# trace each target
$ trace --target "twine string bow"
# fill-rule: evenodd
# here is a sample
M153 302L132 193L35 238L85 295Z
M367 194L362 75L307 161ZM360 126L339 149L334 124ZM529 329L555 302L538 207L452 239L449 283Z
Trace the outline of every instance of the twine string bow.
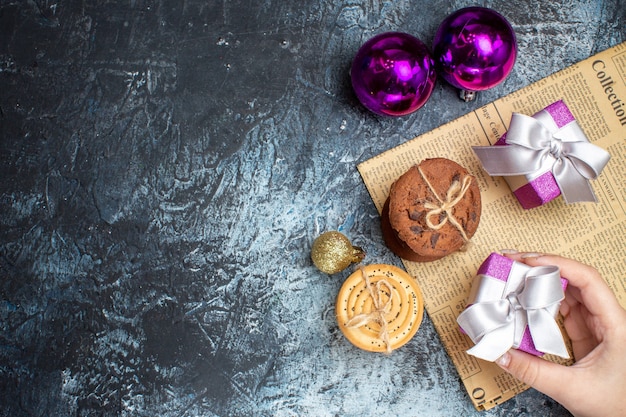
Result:
M445 199L442 199L438 194L419 166L418 171L437 200L438 203L428 201L423 206L429 210L425 216L427 226L433 230L439 230L449 221L451 225L455 227L460 233L465 242L468 242L469 240L463 227L453 214L454 207L461 201L471 185L472 176L465 176L462 181L454 180L451 184L446 193ZM445 218L437 224L432 222L431 217L436 216L438 217L441 213L445 213Z
M389 282L383 279L377 281L376 283L372 284L368 275L365 271L363 267L359 267L364 280L366 288L372 300L373 306L372 310L367 313L361 313L354 316L346 323L346 327L351 328L357 328L372 323L376 323L380 325L379 338L386 344L386 353L391 353L392 350L389 337L388 325L386 315L391 311L392 297L392 293L393 289ZM384 302L385 293L389 294Z

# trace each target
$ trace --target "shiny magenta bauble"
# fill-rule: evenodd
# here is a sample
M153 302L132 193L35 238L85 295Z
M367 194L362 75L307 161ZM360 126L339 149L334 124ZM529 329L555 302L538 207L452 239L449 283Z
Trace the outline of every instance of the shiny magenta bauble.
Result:
M439 27L434 38L433 53L438 74L450 84L460 89L470 91L479 91L491 88L503 81L510 73L515 63L517 52L517 44L515 34L510 24L502 15L491 9L482 7L469 7L458 10L445 18Z
M353 61L351 69L351 79L354 90L359 101L368 109L376 114L388 116L401 116L409 114L423 106L432 93L436 79L436 73L433 58L426 45L418 39L406 33L394 32L386 32L378 35L368 40L358 51Z

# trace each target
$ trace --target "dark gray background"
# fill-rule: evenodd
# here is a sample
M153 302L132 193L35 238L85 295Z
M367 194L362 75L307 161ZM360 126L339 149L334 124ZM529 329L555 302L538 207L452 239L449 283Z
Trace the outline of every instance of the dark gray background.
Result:
M626 39L626 6L623 0L590 1L483 1L509 18L518 36L520 56L508 80L468 105L458 100L454 89L440 81L428 103L416 113L402 118L380 118L360 107L351 90L348 69L359 46L376 33L395 30L411 33L430 45L438 24L453 10L472 4L468 1L286 0L88 1L0 1L0 416L375 416L456 416L567 415L566 410L532 389L486 413L476 413L427 316L412 342L389 356L366 353L350 345L337 329L333 312L334 298L349 270L331 277L314 269L309 258L311 241L324 230L339 229L368 252L366 262L401 263L382 243L378 215L357 171L356 164Z

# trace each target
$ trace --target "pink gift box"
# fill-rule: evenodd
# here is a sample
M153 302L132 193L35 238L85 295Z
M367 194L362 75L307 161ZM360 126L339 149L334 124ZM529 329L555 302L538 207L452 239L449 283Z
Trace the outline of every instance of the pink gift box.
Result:
M505 282L509 280L514 264L516 265L516 272L523 275L532 268L527 265L510 259L497 253L491 253L477 270L477 275L485 275ZM519 345L518 349L537 356L542 356L544 353L537 350L534 344L528 326L524 331L522 339ZM569 282L565 278L561 277L561 285L564 292ZM474 299L474 294L478 288L472 288L469 298L470 300ZM558 308L553 312L555 318L558 314Z
M518 200L524 209L528 209L540 206L547 203L560 195L561 191L551 171L550 167L546 167L534 173L522 176L512 176L504 177ZM543 111L547 112L556 126L559 129L571 122L575 121L573 114L562 100L559 100L534 115L533 118L537 118ZM505 133L493 146L507 146Z

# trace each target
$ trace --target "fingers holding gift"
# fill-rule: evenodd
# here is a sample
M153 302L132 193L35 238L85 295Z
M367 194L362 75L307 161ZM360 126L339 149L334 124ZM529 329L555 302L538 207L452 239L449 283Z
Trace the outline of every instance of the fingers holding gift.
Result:
M567 383L570 379L571 369L542 359L522 351L515 349L511 349L500 358L496 362L499 366L521 381L551 397L557 399L568 391Z
M568 303L568 295L566 290L566 298L561 305L561 312L563 315L563 310L568 310L564 317L564 327L572 343L573 355L576 361L578 361L588 355L604 338L605 331L603 327L595 325L595 319L586 309L583 305L575 301L573 306Z
M615 335L626 319L626 311L621 306L611 290L595 268L570 259L555 255L531 253L513 253L506 251L505 255L511 259L520 261L530 266L555 265L561 269L561 274L569 281L564 300L561 304L560 311L564 318L565 329L573 343L574 355L577 360L585 356L600 342L604 340L607 335Z

